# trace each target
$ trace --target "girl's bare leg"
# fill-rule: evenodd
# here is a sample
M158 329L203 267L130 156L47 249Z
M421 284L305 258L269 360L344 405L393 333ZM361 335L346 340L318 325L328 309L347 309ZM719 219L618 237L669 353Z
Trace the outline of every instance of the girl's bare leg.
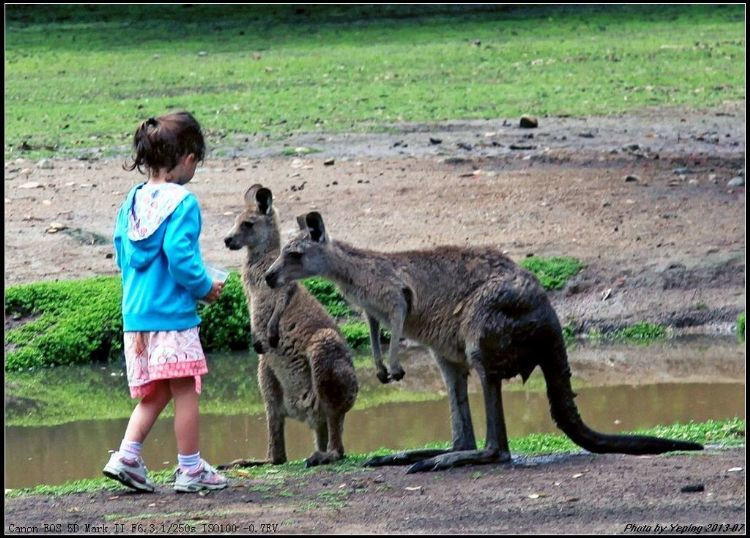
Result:
M159 415L170 400L172 396L168 381L164 380L162 381L154 381L155 385L155 389L140 401L132 413L123 440L142 443L148 434Z
M199 453L199 412L198 395L195 390L195 381L193 377L188 378L170 379L169 386L175 405L175 417L174 426L178 453L184 455Z

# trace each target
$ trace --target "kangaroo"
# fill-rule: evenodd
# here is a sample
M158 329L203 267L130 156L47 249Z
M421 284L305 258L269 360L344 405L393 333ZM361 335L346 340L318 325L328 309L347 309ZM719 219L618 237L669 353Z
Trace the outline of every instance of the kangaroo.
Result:
M238 467L270 463L285 463L284 420L288 417L305 422L314 430L317 450L305 462L307 467L330 463L344 458L343 429L345 415L353 406L359 389L350 352L335 322L313 296L301 285L294 281L272 290L266 283L263 276L280 252L279 225L270 189L254 184L245 194L245 209L237 218L234 226L224 240L230 250L247 249L247 259L242 269L242 282L248 301L255 350L259 353L258 378L266 409L268 436L267 461L236 460L222 467Z
M280 255L266 273L266 280L271 288L278 288L293 280L313 275L321 275L335 282L346 299L362 307L370 317L390 326L395 339L402 334L427 346L441 370L449 397L453 442L450 450L418 450L369 459L365 466L413 464L407 472L435 471L461 465L507 462L511 460L504 419L500 382L520 374L525 382L536 366L540 366L545 379L552 417L560 429L578 445L593 453L654 454L677 450L703 450L701 444L645 436L601 434L588 428L579 416L570 382L571 375L560 323L547 295L534 275L518 266L510 259L492 248L464 248L445 246L426 250L386 253L360 249L328 237L321 214L313 212L297 219L301 230L283 247ZM487 420L487 437L484 451L477 450L470 414L467 381L470 368L477 370L482 386Z

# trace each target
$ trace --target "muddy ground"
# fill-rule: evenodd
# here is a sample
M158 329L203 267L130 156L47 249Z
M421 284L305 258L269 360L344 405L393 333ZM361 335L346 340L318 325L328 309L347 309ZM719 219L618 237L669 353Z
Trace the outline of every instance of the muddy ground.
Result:
M314 209L322 212L332 237L383 251L445 245L496 245L518 261L527 256L575 256L587 265L580 275L551 297L563 323L580 329L612 329L643 320L664 323L680 331L727 334L745 307L745 105L730 105L711 111L661 110L608 118L541 118L537 129L521 129L516 119L396 126L387 134L293 136L281 141L251 136L223 140L190 184L203 209L202 250L208 263L237 268L243 253L225 250L222 239L240 210L245 189L257 181L272 188L281 220L292 230L295 215ZM403 468L363 470L351 475L319 474L280 485L237 479L231 489L203 497L178 496L162 486L155 495L96 493L55 498L40 496L6 501L6 528L47 523L107 524L107 532L118 531L114 523L128 524L127 531L169 531L169 523L185 523L202 532L201 522L237 524L236 532L261 531L260 524L281 524L281 531L346 533L627 532L626 525L704 525L741 523L745 520L745 450L709 450L702 454L648 457L580 455L504 466L464 468L436 474L406 475ZM109 240L117 207L138 176L121 170L122 159L104 159L89 151L76 160L5 162L5 284L116 273ZM283 156L284 148L312 147L317 153ZM653 375L653 366L642 365L641 380ZM702 486L703 491L681 492L684 486ZM629 363L628 375L637 377Z

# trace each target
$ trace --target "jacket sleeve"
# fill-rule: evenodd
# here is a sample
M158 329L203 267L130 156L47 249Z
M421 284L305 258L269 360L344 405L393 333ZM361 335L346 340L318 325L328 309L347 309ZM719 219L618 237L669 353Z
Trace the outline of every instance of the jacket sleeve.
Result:
M168 270L171 276L197 299L203 298L210 292L213 282L206 272L199 252L199 237L201 229L201 222L200 209L195 196L189 195L180 203L170 217L165 233L163 247L168 263Z
M118 212L117 219L115 223L115 228L113 236L114 254L115 262L118 268L118 269L122 270L121 255L122 257L122 231L120 223L122 216L122 206Z

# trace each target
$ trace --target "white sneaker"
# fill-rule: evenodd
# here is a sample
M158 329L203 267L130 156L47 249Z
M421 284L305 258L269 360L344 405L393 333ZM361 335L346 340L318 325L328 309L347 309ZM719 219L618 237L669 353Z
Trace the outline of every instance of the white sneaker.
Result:
M176 472L176 477L174 485L174 490L178 492L197 492L203 490L219 490L227 487L227 479L216 471L211 465L201 459L201 464L194 472L185 472L178 468Z
M136 459L130 459L123 456L118 452L114 452L111 456L109 461L102 471L104 475L121 483L126 486L138 491L149 492L153 492L155 488L154 484L150 481L147 475L147 469L143 461L140 457Z

